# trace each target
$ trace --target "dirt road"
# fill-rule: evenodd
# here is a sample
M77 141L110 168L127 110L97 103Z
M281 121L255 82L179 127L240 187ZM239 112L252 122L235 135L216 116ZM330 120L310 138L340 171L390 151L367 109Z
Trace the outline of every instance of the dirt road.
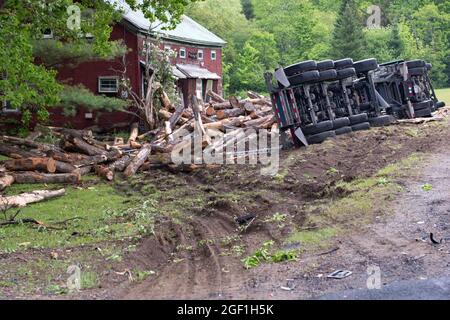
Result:
M377 267L381 272L381 282L383 286L403 280L421 280L448 275L448 265L450 261L449 248L447 244L431 244L430 233L434 233L436 240L450 236L449 224L450 204L450 151L446 147L446 139L442 139L431 152L417 164L418 169L410 168L406 177L400 177L397 182L404 188L400 196L389 202L389 206L380 211L374 222L367 225L358 230L350 229L332 240L331 248L340 248L336 251L325 255L305 254L296 262L262 265L255 269L244 271L238 259L221 256L221 248L213 243L205 245L205 254L200 256L191 252L184 255L180 261L167 269L156 279L151 279L129 290L121 297L133 299L163 298L238 299L307 299L350 290L367 288L368 267ZM210 217L206 224L204 219L194 220L194 239L212 239L214 235L233 231L234 226L226 215ZM353 275L341 280L328 279L327 275L338 269L351 270ZM182 243L193 244L182 237Z

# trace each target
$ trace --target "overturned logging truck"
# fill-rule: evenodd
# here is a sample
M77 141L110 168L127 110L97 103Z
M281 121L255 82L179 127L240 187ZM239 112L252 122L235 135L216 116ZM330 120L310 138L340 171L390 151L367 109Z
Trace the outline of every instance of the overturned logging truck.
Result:
M336 61L328 60L319 62L313 61L303 61L287 67L277 69L274 74L270 73L265 73L266 83L271 96L272 106L278 122L282 131L290 130L295 143L305 145L322 142L327 138L356 131L370 129L371 126L381 126L388 125L399 119L422 117L430 117L433 111L446 105L437 99L429 75L432 65L423 60L403 61L395 61L379 65L377 60L373 58L355 62L350 57Z

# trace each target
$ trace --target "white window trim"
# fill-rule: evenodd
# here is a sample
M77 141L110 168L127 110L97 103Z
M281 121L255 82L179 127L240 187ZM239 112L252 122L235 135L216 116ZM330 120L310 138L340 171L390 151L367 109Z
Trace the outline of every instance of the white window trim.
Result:
M8 108L7 102L6 100L2 100L1 103L0 113L20 113L20 110L18 109L14 109Z
M211 59L212 61L216 61L217 59L217 51L213 50L211 52Z
M187 53L185 48L180 48L180 58L185 59L186 59L186 57ZM182 54L183 53L185 54Z
M102 76L98 78L98 92L101 93L118 93L119 89L119 78L115 76ZM115 91L111 91L103 90L101 88L101 81L104 80L116 80L117 86L116 90Z
M202 50L198 50L197 55L198 60L204 60L204 51Z

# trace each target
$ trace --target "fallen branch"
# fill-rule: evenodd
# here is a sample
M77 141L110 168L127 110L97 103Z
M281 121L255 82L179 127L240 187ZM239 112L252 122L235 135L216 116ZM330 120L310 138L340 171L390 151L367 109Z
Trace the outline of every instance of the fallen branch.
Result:
M24 207L29 204L35 203L54 198L59 197L64 195L66 191L64 188L59 190L52 191L46 190L40 190L29 193L24 193L16 196L0 197L0 210L5 211L11 208L18 207Z

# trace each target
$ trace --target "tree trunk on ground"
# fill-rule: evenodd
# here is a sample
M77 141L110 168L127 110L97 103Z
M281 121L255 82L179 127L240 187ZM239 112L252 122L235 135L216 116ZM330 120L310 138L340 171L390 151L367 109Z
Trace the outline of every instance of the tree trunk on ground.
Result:
M227 118L233 117L237 117L245 114L245 112L243 109L237 108L235 109L229 109L221 110L217 111L216 116L217 114L217 119L221 120Z
M84 166L86 167L77 168L73 173L79 174L80 176L84 176L92 172L93 166Z
M14 137L6 136L4 136L0 138L0 140L2 140L13 145L20 146L24 146L30 148L37 149L44 152L51 150L57 149L57 147L53 145L42 143L36 142L31 140Z
M93 138L93 134L91 130L77 130L73 129L63 128L50 127L51 130L55 132L65 136L69 136L76 137L82 139L89 138Z
M95 171L98 176L103 178L109 181L113 181L114 179L114 172L110 170L107 166L100 165L96 165L95 167Z
M49 150L51 151L46 152L46 155L58 161L73 164L87 159L89 157L88 156L80 154L74 153L70 153L62 152L54 150Z
M122 172L124 171L131 161L131 157L127 155L125 156L124 156L110 165L109 168L111 171Z
M18 147L10 145L4 143L0 143L0 154L10 158L17 159L33 157L41 156L38 153L26 151Z
M55 173L57 168L55 159L49 158L24 158L22 159L11 160L5 162L5 167L10 171L38 171L50 173Z
M24 193L20 195L14 196L4 197L0 197L0 210L4 211L15 207L24 207L29 204L39 202L53 198L59 197L65 195L65 189L62 189L54 191L46 190L40 191L36 191L29 193Z
M15 183L22 184L31 184L36 183L49 184L53 183L57 184L61 183L62 184L76 184L80 183L81 176L79 172L70 173L66 174L47 174L32 172L12 172L11 175L15 178Z
M124 177L128 178L134 175L143 164L144 164L148 157L151 153L151 149L152 149L150 144L147 144L143 146L143 147L135 158L133 159L124 172Z
M86 142L80 138L72 136L67 136L66 139L82 152L90 156L102 155L106 153L106 150L102 149L101 149Z
M56 172L61 173L70 173L74 172L77 168L71 164L69 163L58 161L56 161Z
M1 191L12 185L14 182L14 177L10 175L7 174L3 176L0 176L0 191Z

